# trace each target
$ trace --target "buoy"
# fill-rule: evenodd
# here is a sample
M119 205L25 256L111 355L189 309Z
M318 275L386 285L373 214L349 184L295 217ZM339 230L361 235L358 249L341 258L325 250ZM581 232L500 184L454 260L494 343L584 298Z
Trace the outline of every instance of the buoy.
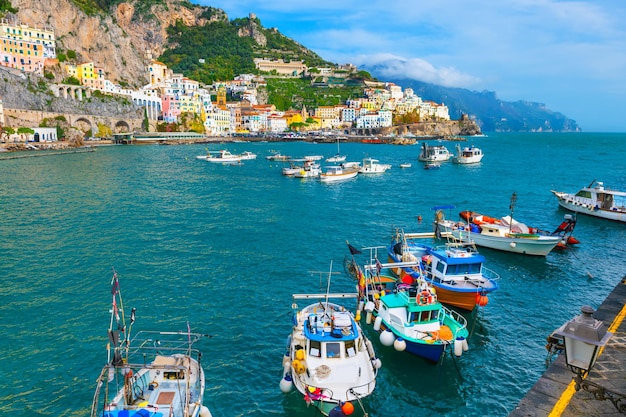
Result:
M293 382L290 374L285 374L283 378L281 380L279 386L280 386L280 390L284 393L286 393L290 392L293 386Z
M361 311L359 310L357 310L355 315L355 319L357 322L360 321L361 317Z
M515 242L511 242L510 245L511 248L515 248L516 247L516 243Z
M487 295L479 295L477 298L477 304L481 307L483 307L487 305L489 300Z
M374 368L379 369L382 367L382 362L379 358L375 358L377 359L374 359L373 364Z
M395 340L395 336L391 330L387 329L380 334L380 342L385 346L391 346L393 345Z
M400 351L400 352L405 350L406 348L406 341L403 339L399 337L394 341L394 346L395 350Z
M199 412L200 417L212 417L212 415L209 409L205 406L201 406L200 413Z
M369 301L365 304L364 309L367 312L373 312L375 308L375 306L374 302L370 301Z
M305 370L305 366L303 363L296 359L294 359L292 363L292 366L294 370L295 370L297 374L302 374Z
M363 311L365 305L363 300L361 300L360 302L359 300L358 307L358 311Z
M350 402L345 402L341 407L342 410L345 415L351 415L354 411L354 407L352 403Z
M371 311L367 311L366 316L366 324L371 324L372 320L372 313Z
M376 331L379 331L382 323L382 317L378 315L374 321L373 329Z
M463 344L463 351L468 351L469 349L469 347L467 339L464 338L463 341L462 346Z
M304 359L305 355L304 350L302 349L298 349L296 352L295 357L297 360L302 361Z
M458 339L457 337L454 343L454 352L455 356L459 357L462 355L463 351L463 342L464 338L460 337Z

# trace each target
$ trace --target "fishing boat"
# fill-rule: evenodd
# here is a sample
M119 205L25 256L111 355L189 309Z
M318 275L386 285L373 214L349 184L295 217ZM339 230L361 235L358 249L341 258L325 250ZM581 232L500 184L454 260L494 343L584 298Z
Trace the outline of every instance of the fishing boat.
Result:
M352 258L352 266L349 273L356 278L364 306L366 324L373 324L373 329L379 333L380 341L384 346L393 347L397 351L404 351L423 358L431 362L439 362L447 351L457 356L468 350L468 336L467 321L461 314L442 305L438 298L436 290L424 279L418 279L410 284L403 283L394 276L390 264L383 264L376 258L377 248L368 248L372 259L361 269ZM418 262L406 262L403 266L420 267ZM359 251L349 247L352 255Z
M313 160L308 160L310 161L305 161L304 165L297 172L293 173L296 178L315 178L319 177L321 173L321 169L320 165Z
M257 158L257 155L249 151L245 151L240 154L239 155L242 161L243 160L252 160Z
M340 154L340 150L339 139L337 139L337 153L333 156L329 158L326 159L326 162L333 163L344 162L346 159L346 155L342 155Z
M472 211L464 211L459 214L463 220L458 222L446 219L443 209L437 210L434 223L434 230L436 234L447 233L454 240L460 242L469 240L482 247L515 253L536 256L545 256L561 243L563 238L559 235L550 235L528 227L522 228L520 222L512 221L513 209L517 198L515 192L511 199L511 215L503 221L492 217L482 215Z
M157 331L141 331L131 338L132 327L136 317L136 308L132 309L127 323L117 274L114 272L111 284L112 303L110 324L108 332L107 361L98 377L90 417L210 417L211 413L207 407L202 404L205 387L205 377L201 362L201 352L192 345L208 335L192 333L188 323L186 331L169 332Z
M435 288L439 301L445 304L466 310L471 311L477 306L485 307L489 301L488 294L498 289L499 274L484 266L485 257L476 250L475 246L472 241L458 242L449 241L446 245L434 246L418 243L407 234L400 230L395 235L387 249L389 265L396 276L405 284L413 284L422 278ZM394 267L394 265L402 265L408 262L407 266Z
M425 142L423 141L421 151L418 157L418 160L424 162L444 162L449 160L452 155L446 147L442 145L430 146Z
M472 145L468 147L461 148L461 147L458 143L456 146L456 155L453 156L453 162L459 164L473 164L481 162L484 155L481 149Z
M605 188L603 183L595 180L574 194L550 190L557 197L559 206L571 211L600 218L621 222L626 222L626 192L618 191Z
M359 173L358 165L357 167L350 166L346 167L340 166L328 166L324 172L320 173L320 180L323 182L336 182L345 180L350 179L356 177Z
M378 159L367 157L363 159L362 164L359 169L359 173L364 174L377 174L385 172L391 168L391 164L382 164Z
M221 150L217 151L210 151L205 155L196 157L199 159L205 160L209 162L221 163L225 163L240 162L242 159L241 155L236 155L227 150Z
M292 329L287 342L287 349L283 359L283 376L280 383L281 391L288 393L294 386L304 397L307 404L313 404L324 416L350 415L356 405L363 407L361 400L373 392L376 385L376 377L382 362L375 355L372 343L368 340L351 311L337 300L347 301L352 299L356 310L358 293L332 293L328 292L321 294L294 294L292 306ZM300 301L310 303L302 308L297 305ZM341 410L343 414L333 413L333 410Z
M283 176L295 176L295 174L301 171L304 165L300 165L296 164L301 160L291 160L288 167L283 167L281 171Z
M401 163L400 166L400 168L411 168L412 164L410 163Z
M274 152L273 154L266 156L267 161L268 160L275 161L288 161L292 158L290 156L284 155L279 152Z

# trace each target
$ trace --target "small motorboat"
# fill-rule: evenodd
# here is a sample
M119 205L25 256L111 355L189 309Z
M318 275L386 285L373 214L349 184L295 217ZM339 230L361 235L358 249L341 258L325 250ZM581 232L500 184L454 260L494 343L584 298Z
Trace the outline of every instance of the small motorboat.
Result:
M424 166L424 168L430 170L435 169L439 169L441 166L441 164L437 163L426 163Z
M354 315L344 304L350 299L355 307L358 293L327 293L320 294L294 294L292 305L292 329L287 342L287 350L283 358L283 376L280 383L281 391L288 393L294 386L304 397L306 403L315 405L324 416L350 415L356 406L362 406L362 400L374 391L376 384L376 377L382 362L376 357L372 343L367 339ZM338 408L343 411L342 415L332 411ZM304 307L297 306L300 301L307 303Z
M193 344L208 335L192 333L187 323L187 332L141 331L131 338L136 309L132 309L127 321L117 275L114 270L111 288L112 300L110 324L107 343L108 355L106 363L98 377L90 417L158 416L181 417L210 417L211 413L203 403L205 387L205 375L200 361L202 354Z
M334 182L341 181L349 179L356 177L359 173L359 169L358 165L356 166L350 166L346 167L342 166L330 166L326 167L326 171L320 174L320 180L323 182Z
M438 362L447 350L453 352L455 356L460 356L469 348L467 340L468 336L467 321L461 314L442 305L434 288L424 279L419 279L411 284L406 284L396 278L388 265L380 263L377 259L372 259L362 270L358 267L354 268L360 294L364 302L365 322L373 324L373 329L379 333L380 341L382 345L394 348L397 352L407 352L432 362Z
M430 146L425 142L423 142L421 151L418 157L418 160L424 162L444 162L449 160L452 155L446 147L442 145Z
M626 192L618 191L605 188L603 182L598 182L594 180L588 186L583 188L574 194L556 191L550 191L557 197L559 206L574 212L605 219L621 222L626 222Z
M400 168L411 168L412 164L410 163L402 163L401 165L400 163Z
M435 288L439 301L445 304L466 310L471 311L478 306L485 307L488 302L488 295L498 288L499 275L495 272L484 266L485 257L477 251L473 242L466 242L458 243L450 241L446 245L436 246L431 246L417 242L413 239L407 238L407 234L399 230L395 235L388 249L388 256L389 266L395 275L405 284L412 284L420 279L424 279ZM394 264L402 265L408 261L409 266L394 267Z
M382 164L379 160L367 157L363 159L363 162L359 169L359 173L364 174L376 174L383 173L391 168L391 164Z
M456 147L457 154L452 158L453 162L459 164L473 164L481 162L484 155L481 149L476 147L472 145L468 147L461 148L459 144L457 144Z

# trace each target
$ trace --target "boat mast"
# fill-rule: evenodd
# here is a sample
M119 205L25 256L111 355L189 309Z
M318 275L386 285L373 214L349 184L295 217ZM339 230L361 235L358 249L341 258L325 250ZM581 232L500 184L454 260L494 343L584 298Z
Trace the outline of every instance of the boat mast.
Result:
M510 213L509 230L509 234L511 234L513 219L513 215L515 204L517 200L517 196L515 192L513 192L510 202Z

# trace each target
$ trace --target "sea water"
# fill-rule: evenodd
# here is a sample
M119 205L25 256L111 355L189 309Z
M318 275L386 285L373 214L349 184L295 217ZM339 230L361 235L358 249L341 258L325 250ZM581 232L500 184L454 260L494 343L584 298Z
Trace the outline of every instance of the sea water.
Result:
M480 165L464 166L444 162L439 170L425 170L417 160L420 147L346 143L341 146L349 161L360 161L368 155L394 167L378 176L360 176L346 182L327 184L315 180L282 177L283 164L264 159L274 150L295 157L320 154L329 157L336 153L336 144L288 143L239 143L168 146L149 145L100 147L94 152L0 160L0 373L0 412L13 415L82 416L89 414L96 379L105 362L112 270L117 271L127 312L137 307L135 330L186 330L188 321L192 330L212 335L201 343L207 380L205 402L215 417L316 415L296 390L284 395L279 388L286 340L291 328L292 293L324 292L332 269L331 291L354 291L355 282L344 273L343 260L349 252L345 241L358 248L388 245L393 231L431 232L435 205L450 204L457 206L447 214L456 218L460 210L472 210L495 217L510 215L511 194L517 194L512 216L535 227L554 230L566 214L549 190L574 192L596 179L610 188L626 190L626 135L620 134L492 134L459 144L481 147L486 155ZM578 313L581 305L598 306L626 272L626 225L579 215L575 235L581 242L577 247L538 258L481 249L488 267L500 274L500 287L491 297L488 305L469 314L469 350L458 359L448 355L437 365L381 345L371 328L365 328L382 363L375 392L363 402L370 416L507 416L546 369L546 335ZM256 152L260 157L240 165L220 165L196 159L196 155L219 149ZM454 153L454 142L441 142ZM412 163L411 169L398 168L404 162Z

